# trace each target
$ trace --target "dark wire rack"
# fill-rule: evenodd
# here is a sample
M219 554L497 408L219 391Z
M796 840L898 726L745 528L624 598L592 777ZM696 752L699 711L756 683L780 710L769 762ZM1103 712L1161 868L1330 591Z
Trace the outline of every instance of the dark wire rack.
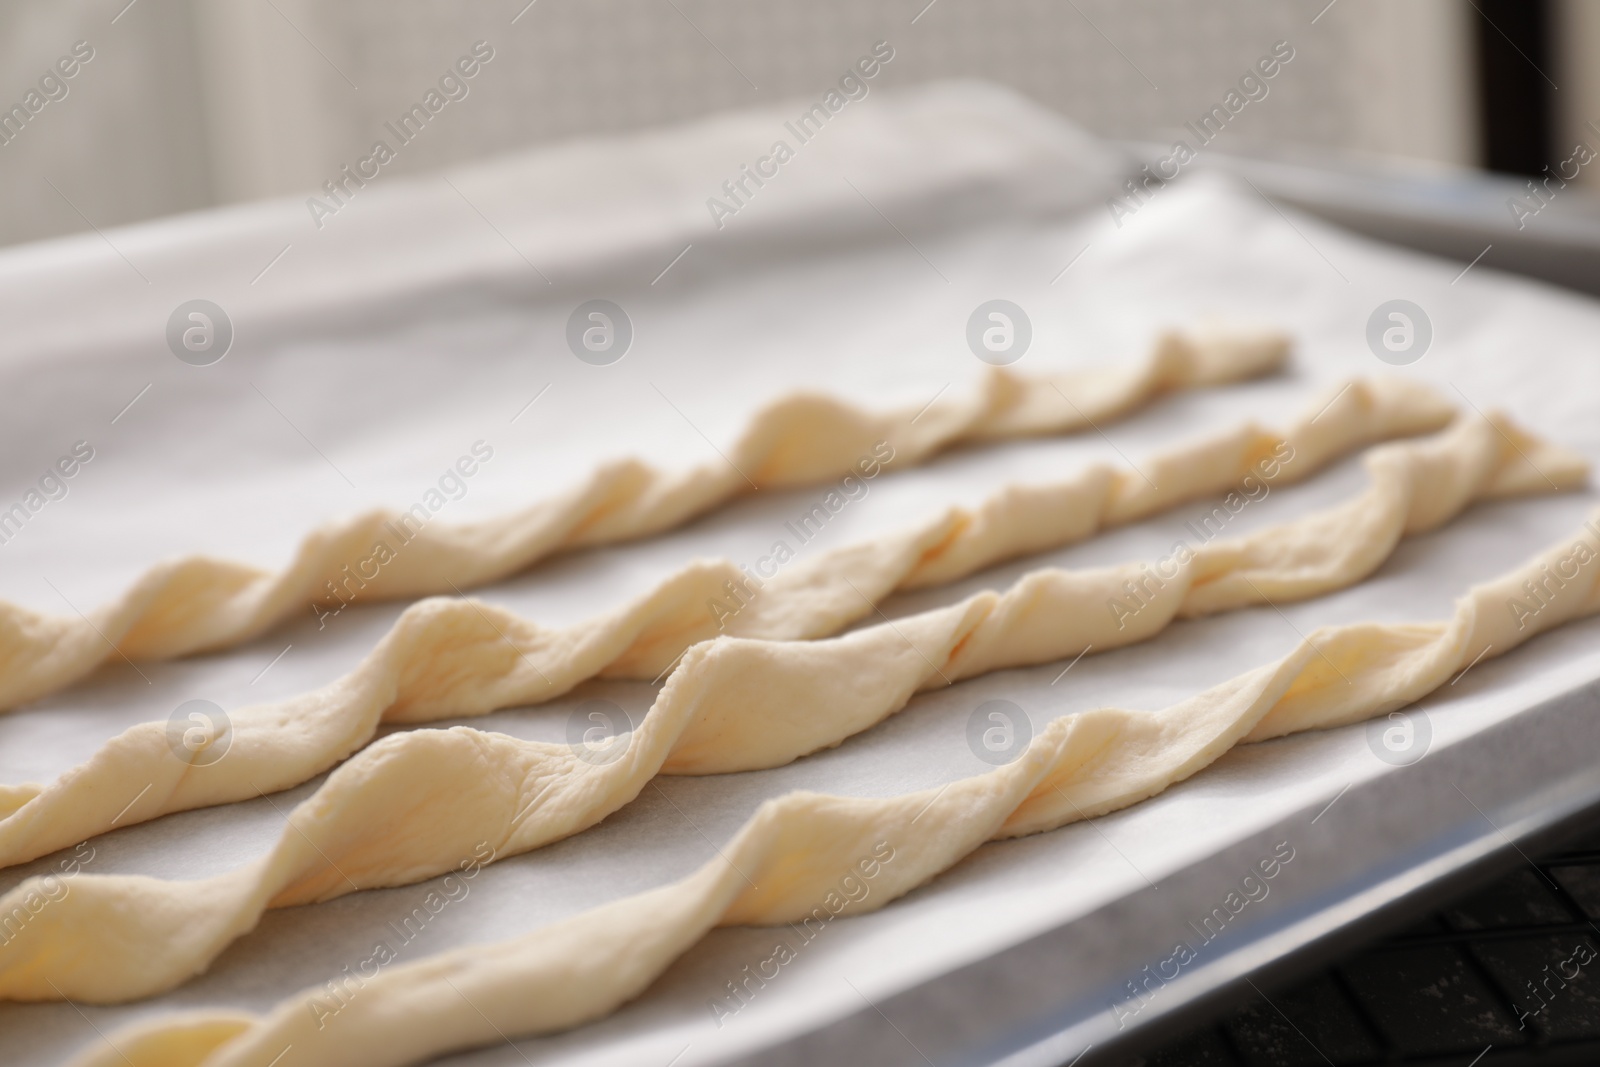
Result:
M1586 835L1566 849L1531 860L1490 886L1440 908L1412 927L1366 947L1308 980L1282 990L1264 989L1246 1006L1128 1064L1132 1067L1357 1067L1385 1064L1449 1067L1496 1067L1525 1064L1600 1064L1600 825L1591 824Z

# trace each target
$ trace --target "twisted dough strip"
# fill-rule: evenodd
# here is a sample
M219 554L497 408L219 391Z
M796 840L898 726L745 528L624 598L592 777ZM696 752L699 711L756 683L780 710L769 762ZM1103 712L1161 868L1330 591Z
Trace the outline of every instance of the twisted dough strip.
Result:
M900 466L912 466L957 443L1076 431L1130 412L1165 392L1250 378L1281 366L1290 342L1278 331L1235 328L1163 333L1148 358L1133 365L1029 380L995 367L975 394L931 404L926 410L871 413L823 396L795 393L760 410L723 460L676 474L662 473L634 459L605 464L576 489L499 518L458 525L426 524L360 590L364 598L397 598L439 594L496 581L560 550L632 540L666 531L706 512L751 488L796 486L841 477L880 440L891 444ZM390 538L385 526L403 516L385 508L319 527L306 537L288 568L278 573L197 555L152 566L125 594L87 616L55 617L0 602L0 709L13 707L76 682L108 658L163 659L227 647L256 637L308 603L332 602L326 592Z
M410 607L362 664L341 679L312 693L235 713L227 765L193 766L173 759L165 722L133 726L55 784L0 787L0 866L23 862L107 830L187 809L241 800L291 787L321 773L372 739L380 722L424 722L552 699L594 676L657 678L692 644L718 636L716 618L706 604L746 577L729 561L702 561L690 565L635 602L607 615L562 630L546 630L507 611L460 599L428 600ZM726 635L773 640L811 639L837 633L893 591L951 581L1002 560L1085 538L1099 529L1138 519L1189 499L1225 492L1267 457L1276 463L1275 484L1300 480L1360 444L1439 428L1452 411L1432 390L1401 378L1350 382L1316 401L1282 437L1250 423L1155 459L1144 474L1097 465L1060 484L1005 488L975 510L956 507L900 534L830 551L781 570L725 626Z
M1414 702L1481 657L1504 654L1538 633L1600 610L1600 528L1594 521L1523 566L1464 595L1447 622L1357 625L1319 628L1287 656L1155 713L1103 708L1050 722L1016 762L948 786L890 798L851 798L799 792L765 802L716 857L681 881L583 912L517 939L455 950L381 970L338 999L319 986L288 998L264 1018L233 1011L197 1013L136 1025L76 1059L76 1067L396 1067L455 1050L574 1026L604 1016L646 989L670 964L715 926L779 924L874 910L933 878L984 842L1036 833L1132 805L1203 769L1234 745L1357 722ZM846 899L835 887L867 857L883 858L885 846L893 851L860 901ZM1549 599L1530 616L1515 609L1526 602L1525 581L1541 587Z
M1435 437L1377 448L1367 459L1373 487L1339 507L1229 542L1204 543L1152 583L1148 565L1086 571L1040 570L1026 576L1004 594L983 591L961 602L822 642L784 642L725 637L691 647L630 740L616 739L615 760L597 764L571 746L527 741L463 727L393 734L352 758L296 810L272 852L236 870L202 880L173 882L140 876L78 876L71 893L44 909L0 947L0 996L17 999L123 1000L167 989L202 969L233 939L254 926L265 908L331 899L355 888L403 884L449 871L481 841L502 856L528 851L593 825L634 798L655 773L704 774L773 767L841 741L901 709L914 692L996 669L1038 663L1139 641L1160 632L1174 616L1203 614L1271 599L1304 597L1358 580L1382 562L1402 535L1442 524L1476 498L1548 488L1547 477L1572 485L1583 478L1584 463L1499 423L1473 417ZM269 770L248 751L226 772L250 783ZM0 915L22 905L41 888L31 879L0 899ZM1146 606L1122 617L1101 606L1127 597L1140 588Z

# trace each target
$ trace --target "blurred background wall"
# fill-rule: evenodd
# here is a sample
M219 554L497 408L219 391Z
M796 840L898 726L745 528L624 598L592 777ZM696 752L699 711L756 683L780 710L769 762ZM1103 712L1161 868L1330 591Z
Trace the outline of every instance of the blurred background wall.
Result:
M0 108L23 107L28 114L0 130L0 243L17 242L247 199L310 192L358 157L479 40L494 49L462 100L454 101L384 169L389 173L417 172L569 137L615 132L819 92L881 38L896 50L873 92L940 77L973 76L1003 82L1107 137L1161 141L1211 108L1276 41L1289 41L1296 57L1271 84L1267 102L1251 105L1227 129L1216 149L1236 153L1384 156L1430 164L1479 166L1522 120L1515 109L1485 134L1484 72L1494 70L1521 89L1489 86L1496 100L1549 98L1548 122L1522 141L1553 151L1580 136L1600 146L1600 74L1585 57L1600 56L1600 4L1589 0L955 0L487 0L10 0L0 8ZM79 41L93 51L69 79L57 74ZM1519 13L1532 7L1544 21L1530 27Z

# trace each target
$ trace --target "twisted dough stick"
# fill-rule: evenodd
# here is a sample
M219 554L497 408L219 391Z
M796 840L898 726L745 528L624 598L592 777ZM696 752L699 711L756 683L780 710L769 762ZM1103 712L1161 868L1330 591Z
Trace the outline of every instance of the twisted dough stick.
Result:
M359 668L316 692L235 713L228 767L174 761L165 723L141 723L109 742L96 756L49 787L30 784L0 788L0 865L22 862L107 830L190 808L236 801L291 787L324 771L370 740L381 722L422 722L553 699L591 676L658 678L691 644L718 636L715 614L706 605L747 578L727 560L693 563L635 602L604 616L562 630L546 630L507 611L459 599L429 600L410 607ZM1096 465L1061 483L1003 490L975 510L957 507L899 534L837 549L783 569L725 624L726 635L777 640L811 639L837 633L894 590L949 582L1004 559L1082 539L1099 529L1139 519L1185 500L1225 491L1269 458L1276 483L1296 482L1359 444L1438 428L1452 410L1431 391L1405 379L1351 382L1316 401L1283 437L1249 423L1147 462L1148 474ZM251 773L235 773L242 760Z
M691 647L637 730L599 761L569 745L531 742L462 727L394 734L353 757L295 811L274 849L259 860L213 878L179 882L132 876L78 876L71 893L37 914L0 948L0 996L17 999L123 1000L165 990L203 969L232 940L255 925L264 908L330 899L356 888L403 884L445 872L483 840L501 856L528 851L593 825L634 798L655 773L706 774L773 767L839 742L902 708L914 692L978 674L1133 643L1159 633L1175 615L1203 614L1279 598L1300 598L1357 581L1379 565L1402 535L1443 524L1474 499L1581 483L1584 462L1499 423L1473 417L1432 438L1376 448L1367 460L1373 487L1339 507L1235 540L1208 542L1171 560L1170 575L1137 565L1076 572L1049 568L1028 574L1004 594L983 591L959 603L821 642L783 642L726 637ZM251 784L313 743L317 730L346 731L348 723L308 718L227 760L227 774ZM76 804L58 789L52 816L70 826L79 807L125 804L137 780L83 775ZM0 916L38 896L42 886L31 879L0 899ZM180 792L182 775L169 770L162 787ZM1125 602L1136 594L1144 605L1129 613ZM148 743L165 747L157 728ZM1106 609L1122 600L1125 614Z
M870 413L827 397L800 393L772 403L755 416L725 459L678 474L662 473L634 459L609 463L572 491L499 518L460 525L429 524L393 549L393 556L368 579L359 565L395 536L387 527L405 517L384 508L322 526L306 537L288 568L276 573L229 561L193 555L153 566L123 595L86 616L54 617L0 602L0 709L9 708L69 685L109 658L162 659L228 647L256 637L309 603L332 602L327 591L346 578L346 567L362 574L361 597L394 598L441 594L498 580L561 550L633 540L671 529L756 486L786 488L840 477L879 441L888 441L900 466L912 466L957 443L1076 431L1130 412L1165 392L1256 377L1283 364L1289 341L1283 334L1260 328L1163 333L1148 359L1128 367L1027 379L996 368L973 395L932 404L924 410Z
M319 986L288 998L264 1018L233 1011L194 1013L134 1026L76 1059L76 1067L399 1067L455 1050L574 1026L604 1016L646 989L670 964L715 926L778 924L875 910L934 877L984 842L1036 833L1132 805L1203 769L1234 745L1357 722L1415 702L1480 657L1504 654L1539 633L1600 610L1600 528L1594 521L1523 566L1467 593L1447 622L1356 625L1319 628L1287 656L1155 713L1105 708L1054 720L1010 765L942 787L890 798L851 798L799 792L765 802L715 858L681 881L592 909L511 941L463 948L380 970L338 999ZM894 851L871 883L878 891L851 902L835 886L867 856L883 857L885 844ZM1540 587L1548 601L1530 615L1526 612L1525 581Z

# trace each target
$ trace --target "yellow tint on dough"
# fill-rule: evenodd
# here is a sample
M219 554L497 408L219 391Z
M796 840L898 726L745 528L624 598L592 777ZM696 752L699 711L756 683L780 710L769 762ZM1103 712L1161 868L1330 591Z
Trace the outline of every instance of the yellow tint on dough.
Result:
M1048 662L1149 639L1175 618L1311 596L1357 582L1382 564L1402 536L1436 528L1475 500L1583 484L1584 460L1524 433L1504 419L1473 414L1434 436L1380 446L1366 457L1370 487L1339 506L1236 538L1200 543L1153 580L1148 563L1079 571L1049 568L1031 572L1004 592L982 591L953 604L818 642L722 637L690 648L633 734L614 740L616 759L595 762L573 746L529 741L464 727L394 733L351 758L296 810L271 852L240 868L204 880L172 881L140 876L77 875L70 893L34 916L0 947L0 997L108 1002L151 995L188 980L272 907L327 900L359 888L408 884L453 870L485 842L500 856L525 852L586 829L632 800L656 774L710 774L775 767L844 740L902 709L914 693L998 669ZM0 822L0 834L57 820L68 843L93 833L84 812L119 808L171 759L158 728L137 747L108 749ZM224 759L210 767L262 788L297 759L321 758L317 730L371 733L380 707L394 698L392 680L358 720L317 715L339 701L287 708L276 718L251 722ZM1193 737L1158 724L1198 722L1187 713L1177 719L1143 716L1117 720L1128 750L1160 765ZM41 887L30 879L0 899L0 915L23 905ZM182 795L194 780L174 772L161 781L164 796ZM1132 614L1107 609L1132 589L1143 595ZM471 677L463 660L449 660L451 677ZM500 652L473 632L461 644ZM1099 801L1086 795L1073 800L1090 812ZM335 686L371 686L360 674Z
M558 551L644 538L681 525L756 487L781 488L832 480L849 473L881 441L893 447L895 469L906 469L956 444L1079 431L1125 415L1167 392L1252 378L1282 366L1290 341L1279 330L1219 326L1162 333L1147 357L1118 366L1035 378L992 367L975 391L936 398L922 410L866 411L827 396L796 392L762 408L722 458L686 471L664 473L634 458L604 464L568 491L496 518L459 524L428 522L358 589L363 599L415 598L473 588L515 573ZM385 526L403 517L389 509L376 509L321 526L304 538L287 568L276 573L238 562L194 555L155 564L119 597L85 615L49 615L0 601L0 710L61 690L107 660L154 660L231 647L261 634L311 604L336 602L329 593L372 556L377 542L391 540Z
M0 786L0 866L26 861L118 826L131 825L177 811L247 799L291 787L322 773L371 740L381 723L421 723L553 700L592 676L657 679L693 644L722 635L772 641L814 639L838 633L894 591L950 582L1000 561L1084 539L1108 526L1140 519L1181 502L1224 493L1271 459L1275 476L1256 485L1285 485L1308 477L1334 459L1363 444L1438 429L1453 412L1436 393L1404 378L1348 382L1317 398L1298 421L1280 435L1249 422L1143 462L1137 470L1095 464L1060 482L1004 488L976 507L952 507L909 529L793 561L757 591L747 586L745 606L730 616L711 610L747 577L729 560L694 561L630 604L573 626L552 630L500 608L456 597L424 600L407 610L363 662L345 676L314 692L231 712L227 757L208 764L176 759L166 721L134 725L55 783ZM1561 478L1573 465L1552 455L1544 462Z
M327 989L307 989L241 1026L238 1013L219 1014L212 1029L203 1031L204 1012L142 1023L90 1045L74 1067L268 1067L280 1058L294 1067L398 1067L456 1050L567 1028L598 1019L644 991L671 963L715 926L799 922L819 910L842 915L874 910L929 880L986 841L1040 832L1134 804L1201 770L1235 744L1364 720L1414 702L1481 657L1504 654L1539 633L1600 610L1600 524L1593 520L1531 561L1463 595L1450 619L1420 624L1363 624L1318 628L1287 656L1157 712L1100 709L1055 720L1010 765L942 787L884 799L794 793L765 802L710 862L685 879L583 912L511 941L465 947L379 970L331 1013ZM874 891L854 901L839 896L839 879L886 846L894 851L872 882ZM1529 580L1543 585L1549 600L1532 615L1515 611Z

